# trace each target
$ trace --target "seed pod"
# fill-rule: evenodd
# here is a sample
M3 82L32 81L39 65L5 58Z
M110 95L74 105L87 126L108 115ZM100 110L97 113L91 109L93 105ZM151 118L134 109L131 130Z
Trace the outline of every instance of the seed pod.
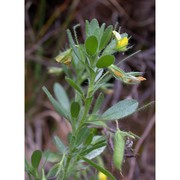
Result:
M114 136L114 147L113 160L114 166L121 171L121 168L124 156L125 142L124 136L122 134L119 130L117 131L116 132Z

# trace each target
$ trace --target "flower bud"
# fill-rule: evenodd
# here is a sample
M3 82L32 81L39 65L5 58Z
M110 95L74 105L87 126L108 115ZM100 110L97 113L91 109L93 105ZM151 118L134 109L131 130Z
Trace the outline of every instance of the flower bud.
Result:
M123 80L121 79L125 76L125 72L121 69L115 65L112 64L112 65L108 67L108 68L113 76L118 79Z
M63 69L58 67L49 67L48 70L49 75L50 74L57 75L57 76L63 73Z
M142 81L146 80L147 79L139 75L143 74L140 72L129 72L127 73L125 72L121 69L115 65L112 64L112 65L108 67L109 70L112 75L119 80L120 80L125 83L128 84L136 84L141 82Z
M136 84L142 82L140 81L144 81L147 79L141 76L136 76L138 77L130 75L129 75L125 77L123 81L124 82L128 84Z
M65 51L60 53L59 55L55 57L55 60L60 63L66 64L66 65L70 66L72 58L72 49L69 49Z

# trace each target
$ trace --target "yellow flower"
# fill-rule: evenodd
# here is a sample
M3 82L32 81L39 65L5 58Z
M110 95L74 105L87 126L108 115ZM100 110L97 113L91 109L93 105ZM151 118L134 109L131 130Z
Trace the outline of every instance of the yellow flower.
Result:
M107 176L101 172L99 172L98 175L98 179L101 180L107 180Z
M113 33L116 39L116 49L119 51L126 51L127 49L128 44L129 40L128 40L127 36L122 37L118 32L114 31L113 32Z
M124 48L122 49L126 49L126 48L128 44L128 39L129 38L125 37L123 38L117 42L116 47L116 48L120 49Z
M59 55L55 57L55 59L56 61L67 65L70 66L72 58L72 53L71 55L72 49L69 49L65 51L60 53Z

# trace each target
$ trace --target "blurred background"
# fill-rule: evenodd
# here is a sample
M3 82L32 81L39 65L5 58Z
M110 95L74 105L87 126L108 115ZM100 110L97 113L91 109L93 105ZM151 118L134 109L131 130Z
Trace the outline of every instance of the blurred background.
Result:
M57 114L45 95L42 90L42 86L46 86L52 93L53 82L58 82L62 84L70 95L72 94L71 90L65 82L63 73L57 76L48 73L48 67L61 67L55 62L54 57L58 54L60 50L64 50L68 47L68 43L66 35L66 28L72 29L74 25L79 24L81 25L78 31L79 42L83 42L85 37L84 30L84 23L86 19L89 20L96 18L101 25L103 23L115 25L117 21L121 27L121 33L125 32L132 36L130 40L130 45L133 45L133 48L123 54L117 54L117 60L120 60L141 49L141 52L133 56L123 63L124 64L120 67L126 71L140 71L144 72L144 76L147 80L138 85L125 85L120 82L113 79L114 85L114 94L106 94L105 102L101 110L102 112L110 106L120 100L127 98L132 98L137 99L140 103L140 107L150 102L155 100L155 0L141 0L137 1L131 0L72 0L74 1L66 0L26 0L25 3L25 91L25 152L27 159L30 159L31 153L36 149L56 151L51 138L55 135L60 136L64 143L67 143L66 137L70 129L69 124ZM132 157L127 154L125 160L122 170L124 177L120 176L118 172L112 166L112 151L109 147L102 155L105 166L110 171L119 179L128 180L151 180L155 179L155 114L154 104L129 117L119 121L119 125L122 130L131 131L142 138L135 141L133 147L136 157ZM110 123L108 126L115 127L115 123Z

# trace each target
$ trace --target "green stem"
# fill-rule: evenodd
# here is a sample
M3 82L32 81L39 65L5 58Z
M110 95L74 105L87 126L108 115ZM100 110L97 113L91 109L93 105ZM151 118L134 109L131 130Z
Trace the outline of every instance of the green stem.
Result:
M139 50L134 53L123 59L118 63L115 65L117 66L121 64L123 64L121 63L133 56L141 51L142 50Z
M89 111L92 100L92 97L88 98L86 98L85 103L85 108L83 116L80 122L80 128L84 123L85 121Z
M100 82L105 76L109 74L109 71L108 71L97 80L96 85L100 83Z
M90 109L93 98L93 94L92 94L94 86L95 82L94 84L94 78L96 77L92 77L89 73L90 80L89 78L89 86L88 88L86 97L83 99L84 103L84 112L79 124L77 129L73 127L73 134L76 136L79 131L84 124L85 120L86 122L87 116L88 114ZM67 158L66 164L64 170L63 178L62 179L64 180L66 178L68 169L69 167L69 165L72 159L72 150L73 149L69 148L69 154Z
M28 173L27 172L29 179L30 180L32 180L31 175Z
M69 164L71 160L71 154L70 153L68 157L67 158L67 159L64 172L62 179L63 180L67 177L66 176L68 170Z

